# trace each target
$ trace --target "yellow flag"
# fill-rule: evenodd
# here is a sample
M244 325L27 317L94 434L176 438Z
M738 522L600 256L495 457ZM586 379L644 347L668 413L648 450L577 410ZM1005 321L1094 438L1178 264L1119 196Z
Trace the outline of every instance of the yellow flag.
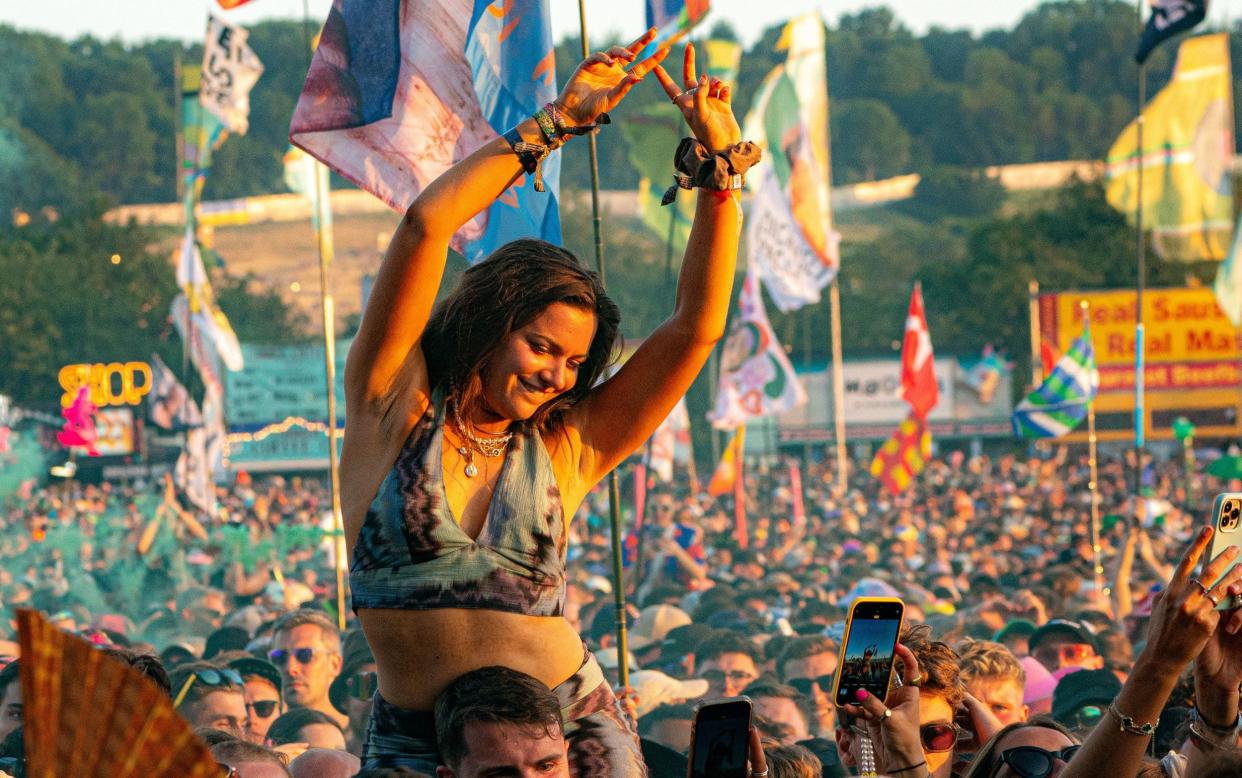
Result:
M730 493L734 488L736 475L738 470L737 464L742 460L744 447L745 425L738 427L732 439L726 448L713 474L708 487L708 493L713 496L720 496Z
M1190 38L1181 45L1171 82L1145 107L1142 156L1143 178L1142 201L1143 225L1152 231L1154 248L1163 259L1179 261L1222 260L1227 254L1233 229L1230 166L1234 151L1232 84L1227 34L1223 33ZM1116 141L1107 156L1107 200L1132 220L1138 206L1138 163L1137 126L1133 121Z

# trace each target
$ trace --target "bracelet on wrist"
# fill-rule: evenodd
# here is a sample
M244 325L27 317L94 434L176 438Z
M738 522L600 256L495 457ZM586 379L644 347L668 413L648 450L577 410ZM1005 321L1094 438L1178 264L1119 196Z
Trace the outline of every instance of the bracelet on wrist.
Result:
M1203 717L1202 713L1196 705L1191 710L1190 714L1192 723L1198 724L1201 731L1210 735L1218 735L1222 737L1236 736L1240 728L1242 728L1242 714L1241 712L1232 724L1222 726L1214 724Z
M1116 718L1119 724L1119 731L1126 732L1140 736L1153 736L1159 723L1158 715L1155 722L1147 722L1139 724L1133 718L1122 713L1118 707L1116 697L1110 704L1107 710L1111 714Z
M901 768L887 770L889 774L893 775L922 768L927 766L926 760Z
M675 201L679 189L701 188L706 190L728 192L739 190L744 186L746 172L761 159L762 152L756 144L746 141L732 145L717 153L710 153L704 144L692 138L682 138L674 155L674 182L663 195L661 205L668 205Z

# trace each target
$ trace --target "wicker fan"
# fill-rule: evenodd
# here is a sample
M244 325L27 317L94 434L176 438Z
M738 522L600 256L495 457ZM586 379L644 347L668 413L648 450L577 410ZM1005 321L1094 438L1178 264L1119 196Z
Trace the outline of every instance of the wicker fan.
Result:
M220 769L206 747L176 713L168 696L138 672L105 656L86 641L55 628L37 611L19 610L17 616L21 644L20 675L24 707L26 774L34 778L56 778L60 776L115 778L167 776L171 778L206 778L220 775Z

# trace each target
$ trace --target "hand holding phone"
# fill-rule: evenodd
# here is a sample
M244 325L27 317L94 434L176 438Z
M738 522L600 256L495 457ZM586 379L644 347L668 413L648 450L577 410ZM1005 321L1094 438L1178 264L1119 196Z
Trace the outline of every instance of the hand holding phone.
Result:
M749 772L747 760L751 738L751 700L745 696L701 704L695 708L689 756L689 778L748 778Z
M895 650L900 634L904 616L904 604L897 598L864 598L857 598L851 606L841 651L833 696L838 706L857 702L859 689L881 700L885 699L892 680Z
M1210 546L1202 561L1201 574L1217 556L1231 546L1242 546L1242 492L1219 493L1214 500L1211 515L1211 522L1215 529ZM1221 611L1231 610L1242 606L1242 598L1226 596L1216 605L1216 610ZM1234 565L1224 571L1217 579L1212 581L1202 580L1202 584L1209 589L1233 569Z

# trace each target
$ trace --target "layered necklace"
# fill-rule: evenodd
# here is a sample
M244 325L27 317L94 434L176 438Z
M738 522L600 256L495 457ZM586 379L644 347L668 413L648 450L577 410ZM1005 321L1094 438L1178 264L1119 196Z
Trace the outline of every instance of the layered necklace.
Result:
M502 456L513 436L513 432L507 432L499 435L478 437L471 432L461 419L457 403L454 399L451 403L455 428L461 437L465 438L469 445L463 445L456 447L465 462L464 472L467 478L474 478L480 472L474 462L474 451L476 450L485 457L492 458Z

